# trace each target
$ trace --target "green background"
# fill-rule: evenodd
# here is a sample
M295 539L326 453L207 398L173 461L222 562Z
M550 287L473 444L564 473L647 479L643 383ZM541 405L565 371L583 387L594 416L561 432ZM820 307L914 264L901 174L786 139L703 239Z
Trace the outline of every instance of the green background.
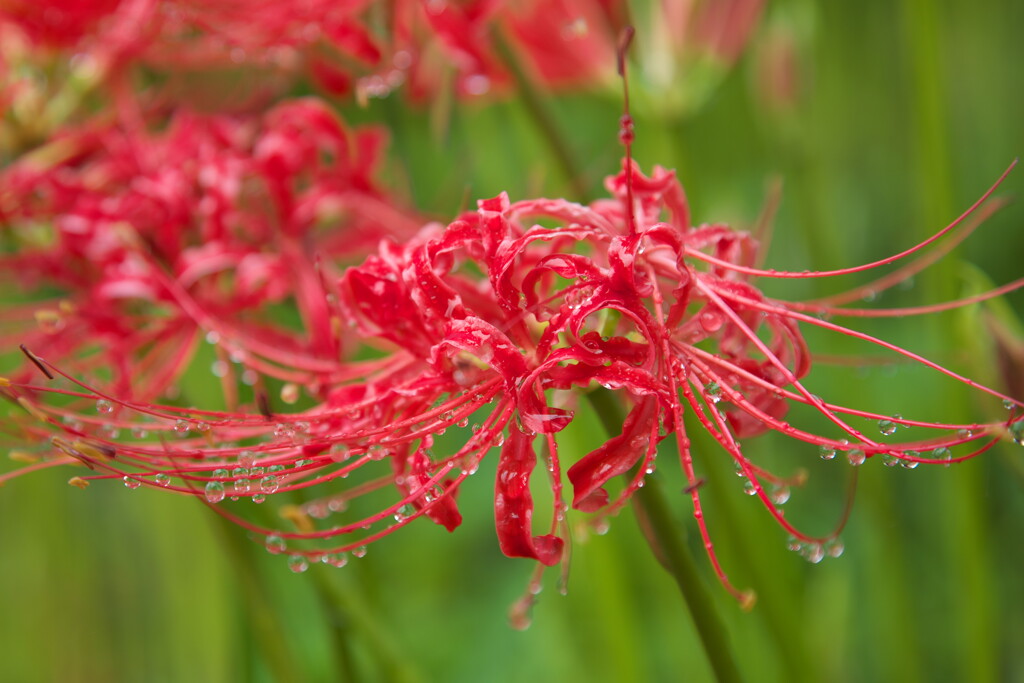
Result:
M84 492L66 486L69 471L48 471L18 479L0 491L0 679L12 681L273 681L276 661L298 681L357 680L481 681L568 680L710 680L710 671L675 585L653 558L628 508L602 537L577 530L567 596L560 595L550 571L528 631L513 631L506 622L507 607L524 592L533 564L502 557L493 536L493 457L463 488L459 504L467 521L454 535L423 521L370 547L368 555L340 569L318 565L299 575L191 500L100 482ZM768 264L777 268L839 268L892 254L941 228L975 200L1024 148L1023 2L903 2L815 3L771 2L751 49L700 106L684 109L645 82L643 62L632 64L638 162L679 169L697 220L752 226L773 177L785 182ZM1024 681L1024 450L1008 442L968 463L947 468L890 469L873 460L864 465L843 557L812 566L786 549L786 537L756 500L743 495L726 454L692 428L699 476L706 477L707 518L727 571L740 587L753 586L761 600L753 613L743 613L715 580L696 540L673 449L661 452L659 470L747 679L761 681ZM385 120L393 129L389 175L422 211L449 218L469 199L508 191L513 199L571 192L520 101L455 105L445 134L432 133L429 110L409 110L395 97L342 112L351 121ZM997 401L984 401L915 367L816 368L807 386L830 401L910 417L988 421L1004 417ZM941 301L978 290L981 272L998 284L1022 275L1024 208L1018 201L993 217L966 245L877 305L910 305ZM980 306L954 313L853 325L1001 387ZM743 443L752 455L781 474L806 466L811 478L787 505L788 517L807 531L827 534L839 516L851 469L843 462L822 463L813 447L769 435ZM547 102L595 197L603 176L617 171L621 150L616 137L621 98L611 89L602 93L548 96ZM772 109L756 94L758 47L774 29L794 36L802 94L786 110ZM806 299L868 281L852 276L834 282L765 283L768 294ZM808 331L812 349L825 354L873 354L850 340ZM561 442L565 452L585 452L596 428L582 420ZM183 389L200 404L211 383L197 375ZM1024 171L1017 170L999 192L1012 197L1024 188ZM1018 292L1006 299L1019 316L1024 300Z

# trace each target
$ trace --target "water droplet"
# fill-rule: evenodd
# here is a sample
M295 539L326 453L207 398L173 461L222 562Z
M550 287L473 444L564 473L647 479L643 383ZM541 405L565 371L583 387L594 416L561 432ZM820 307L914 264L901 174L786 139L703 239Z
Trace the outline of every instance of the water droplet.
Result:
M252 502L256 504L261 504L265 502L266 496L262 494L255 494L251 496Z
M833 460L836 456L836 449L832 446L825 444L819 445L819 454L822 460L827 460L825 461Z
M242 468L248 469L254 465L256 460L256 455L252 451L244 450L238 456L238 465Z
M751 496L756 495L757 491L755 484L752 481L748 480L744 482L743 488L745 494Z
M295 403L298 401L300 394L300 389L297 384L290 382L283 385L280 391L280 399L286 404L290 405Z
M855 466L862 466L866 460L866 454L861 450L857 449L853 449L847 452L847 459L850 465Z
M886 419L878 420L878 428L881 433L886 436L892 436L897 430L897 424L891 420Z
M136 426L131 429L131 434L133 438L138 439L144 439L148 437L148 433L146 429L140 426Z
M845 547L842 541L838 538L833 538L826 542L825 547L825 553L832 558L838 558L843 554Z
M155 475L154 480L158 485L165 487L169 486L171 482L170 476L164 473L159 473Z
M100 399L96 401L96 409L98 413L103 414L109 414L113 412L114 406L111 401L104 399Z
M917 458L921 455L916 451L908 451L904 454L905 458L901 460L901 466L906 469L914 469L918 467L920 463L915 460L910 460L906 458Z
M190 423L186 420L182 419L178 419L175 423L174 428L174 432L181 436L185 436L189 434L190 428Z
M351 551L352 556L358 558L363 558L367 553L367 546L359 546Z
M204 421L200 421L195 423L195 427L198 432L203 433L209 432L211 428L210 424Z
M713 333L719 330L723 324L723 318L719 313L711 311L704 311L699 316L699 321L704 330L710 333Z
M300 573L305 572L308 568L308 563L305 557L301 555L293 555L289 557L288 564L290 570L294 573Z
M139 488L141 485L141 481L132 477L125 475L123 478L124 484L126 487L133 490Z
M721 398L721 387L716 382L711 382L704 387L706 397L711 403L716 404L720 402Z
M1012 440L1019 445L1024 445L1024 420L1019 420L1013 423L1008 427Z
M899 464L900 459L895 456L891 454L884 454L882 460L884 465L888 467L893 467Z
M384 459L387 454L387 451L382 445L376 444L369 447L367 454L370 460L377 461Z
M278 477L273 475L264 476L260 481L260 488L263 493L268 494L273 494L279 489L280 483Z
M291 438L294 434L294 430L292 426L288 424L280 423L275 426L274 435L275 437L284 439Z
M272 474L281 472L285 470L285 466L281 464L275 464L267 467L267 473Z
M412 516L416 511L414 505L406 504L399 508L394 515L395 522L401 522Z
M235 479L233 483L233 493L237 495L245 495L249 493L251 485L248 475L249 473L247 469L243 467L237 467L232 470L231 476Z
M817 543L807 543L802 548L801 553L807 561L816 564L821 562L825 556L825 551L821 544Z
M219 332L211 330L205 336L205 341L211 345L215 345L219 343L221 338Z
M777 505L783 505L791 498L791 491L789 487L784 485L775 485L770 492L770 498L773 503Z
M932 451L931 456L933 459L940 460L947 460L946 466L950 466L948 461L952 458L952 454L949 448L945 447L938 447Z
M1008 399L1004 399L1002 402L1003 408L1007 410L1013 410L1016 404L1012 400Z
M220 503L225 497L225 489L224 484L218 481L210 481L206 483L205 494L206 500L212 504Z
M787 549L792 552L799 552L803 549L803 544L794 536L790 535L787 540Z
M326 554L323 558L323 562L336 568L346 567L348 560L347 554L343 552L332 554Z
M272 554L279 554L285 551L286 547L286 543L284 539L277 535L269 535L265 541L265 546L268 552Z

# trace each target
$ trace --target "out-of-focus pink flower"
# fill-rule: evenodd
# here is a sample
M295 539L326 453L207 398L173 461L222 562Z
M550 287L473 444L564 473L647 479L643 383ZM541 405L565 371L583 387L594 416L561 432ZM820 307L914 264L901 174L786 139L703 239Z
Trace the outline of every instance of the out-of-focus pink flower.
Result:
M293 2L289 0L229 1L203 4L194 0L105 0L60 8L8 0L0 8L0 27L20 29L38 48L59 48L87 63L96 80L118 82L118 76L138 65L171 76L249 67L286 76L274 85L273 79L260 79L261 86L283 88L298 78L310 77L326 91L340 96L354 92L361 99L384 96L401 87L414 99L424 99L452 87L460 96L473 97L507 90L519 65L543 87L600 87L612 81L616 36L628 17L623 0L527 0L521 3L498 0L399 0L385 5L364 0ZM659 86L697 63L711 62L720 70L734 62L759 15L762 0L739 0L727 3L669 2L654 5L644 21Z
M867 287L880 292L928 265L930 256L917 256L943 236L955 244L991 211L978 204L927 241L878 262L836 271L783 272L759 268L760 247L751 235L720 225L692 225L685 196L673 173L657 167L649 178L629 163L607 185L613 197L585 206L557 198L512 202L504 195L487 200L448 225L429 224L404 243L384 241L376 253L328 286L323 315L349 322L349 348L364 344L376 352L345 363L296 348L281 395L288 404L303 391L316 402L304 411L282 413L265 398L247 410L222 412L149 404L76 378L57 364L30 357L54 382L5 381L3 391L32 415L21 428L38 442L39 468L74 463L89 468L73 484L110 478L203 498L221 514L268 538L268 550L291 554L293 569L304 569L309 558L334 562L422 516L452 531L461 521L456 494L491 449L499 448L494 503L497 538L504 553L552 566L565 558L567 507L602 517L618 511L654 470L659 452L679 459L704 542L720 580L741 599L717 561L701 507L700 480L684 422L685 412L718 442L754 494L812 562L842 552L837 533L815 538L794 527L781 509L802 476L775 474L746 455L739 441L772 430L828 460L840 454L854 467L876 458L890 465L950 464L984 453L1006 435L1022 440L1024 402L977 384L912 352L828 320L824 316L904 316L957 308L1022 286L1021 280L969 299L911 309L848 309L842 303L861 297L865 287L829 300L800 303L767 298L754 284L754 278L817 278L854 273L904 260L905 265ZM852 338L936 371L1010 412L999 422L954 424L842 406L812 393L812 357L800 329L809 325ZM627 412L620 431L589 453L565 463L558 441L588 392L612 392ZM307 490L312 498L300 506L282 506L289 529L264 528L247 520L248 508L284 491ZM217 343L255 371L263 347L242 337L223 334ZM547 478L552 500L549 521L535 524L530 482L536 471ZM823 417L830 428L817 432L786 416L794 406ZM458 431L455 445L438 452L440 435ZM200 329L208 322L199 306L187 309ZM133 430L135 438L111 439L110 430ZM50 393L74 398L72 402L47 402ZM889 438L900 430L912 435L904 442ZM143 440L141 430L161 439Z
M379 190L372 176L386 135L373 126L351 131L329 108L312 99L289 101L258 117L200 115L184 110L142 121L129 118L72 129L0 173L0 218L18 251L0 257L0 283L28 291L47 290L49 299L0 314L9 329L0 335L7 346L23 343L45 356L73 360L77 370L111 367L118 395L153 399L182 372L198 339L204 335L268 347L268 357L290 365L287 352L304 348L317 357L336 358L339 351L338 325L327 307L322 279L338 264L360 258L384 236L401 237L420 223ZM306 335L292 335L264 313L269 304L293 300L305 322Z

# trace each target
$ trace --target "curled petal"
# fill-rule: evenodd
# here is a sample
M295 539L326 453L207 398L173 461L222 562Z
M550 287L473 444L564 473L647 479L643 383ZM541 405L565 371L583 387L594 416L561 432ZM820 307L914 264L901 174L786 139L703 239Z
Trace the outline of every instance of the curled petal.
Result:
M495 509L496 528L501 550L506 556L533 558L548 566L554 565L561 559L564 542L562 538L552 535L532 536L533 503L529 487L530 476L536 465L536 456L533 449L533 437L513 428L502 449L496 480Z

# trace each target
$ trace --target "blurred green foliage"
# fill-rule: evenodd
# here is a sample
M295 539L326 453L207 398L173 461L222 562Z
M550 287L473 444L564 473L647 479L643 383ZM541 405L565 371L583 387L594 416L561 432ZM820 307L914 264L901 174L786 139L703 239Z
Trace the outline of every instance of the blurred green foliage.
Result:
M507 607L524 592L533 565L501 556L493 533L493 459L460 493L465 525L452 535L423 521L379 543L343 569L317 566L293 576L282 556L271 556L195 501L107 482L83 492L67 487L68 471L46 471L22 478L0 491L0 644L0 679L11 681L272 681L287 670L292 680L525 681L709 680L710 671L675 586L650 553L628 509L599 537L578 518L567 595L558 595L556 570L547 574L530 630L518 633L507 626ZM643 91L643 64L633 64L638 161L645 170L656 164L678 169L698 220L753 225L773 177L786 183L767 263L776 268L842 268L893 253L938 230L974 201L1024 148L1023 3L956 0L851 3L782 0L771 3L750 50L698 111L664 111L659 92ZM1023 450L1007 442L971 462L947 468L890 469L873 460L863 467L843 558L812 566L786 549L786 536L742 489L724 452L693 428L698 475L706 478L707 517L726 569L739 587L753 586L761 598L754 612L744 614L715 581L695 535L673 448L663 449L658 469L727 627L742 671L750 681L1024 681L1024 479ZM351 121L381 120L393 129L389 171L419 208L445 218L478 198L506 191L514 198L570 193L522 103L458 104L440 137L425 111L411 111L396 97L343 111ZM977 421L1000 419L999 411L919 369L905 366L822 367L814 371L808 386L831 401L886 412ZM974 292L965 261L999 284L1022 275L1024 208L1017 202L993 217L967 244L904 290L886 293L882 305L922 304ZM978 308L966 311L862 326L973 376L1000 382ZM851 471L843 462L821 463L813 449L770 434L743 445L779 473L807 467L811 478L787 506L788 517L809 531L827 533L839 518ZM551 96L548 103L595 197L603 177L618 170L618 93ZM782 107L767 103L758 86L765 49L777 34L793 42L798 96ZM764 283L769 294L796 299L836 291L834 282ZM850 340L808 331L811 347L820 354L872 354ZM562 441L565 453L586 452L599 428L583 419ZM182 386L188 401L201 405L214 399L213 378L195 377ZM1024 186L1019 169L999 192L1014 195ZM1019 291L1007 298L1010 313L1024 309Z

